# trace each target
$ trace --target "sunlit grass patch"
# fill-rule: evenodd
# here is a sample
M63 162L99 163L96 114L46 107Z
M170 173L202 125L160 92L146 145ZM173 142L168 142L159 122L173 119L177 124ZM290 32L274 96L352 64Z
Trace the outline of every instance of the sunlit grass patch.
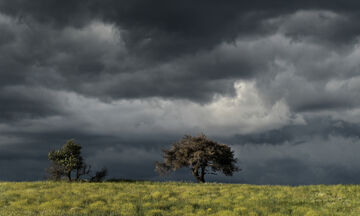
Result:
M125 215L134 216L139 215L143 216L148 215L156 216L209 215L227 216L236 215L268 215L274 216L293 215L298 216L309 215L360 215L360 186L354 185L340 185L328 186L322 185L291 187L287 186L263 186L209 183L210 184L201 184L170 182L166 183L150 182L89 183L43 182L32 182L16 183L2 182L0 186L0 216L18 215L75 216L98 215Z

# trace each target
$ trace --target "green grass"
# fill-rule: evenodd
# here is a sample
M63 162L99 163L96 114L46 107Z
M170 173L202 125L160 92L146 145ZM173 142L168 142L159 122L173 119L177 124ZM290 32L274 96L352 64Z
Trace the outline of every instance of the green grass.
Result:
M163 215L178 216L187 215L220 215L224 216L239 215L270 215L274 216L287 215L311 216L320 215L337 215L356 216L360 215L360 185L339 185L327 186L323 185L291 187L287 186L263 186L228 184L198 184L170 182L171 183L148 182L91 183L40 182L5 182L0 184L0 216L23 215L44 215L48 216L55 215L68 216L99 215L147 215L158 216Z

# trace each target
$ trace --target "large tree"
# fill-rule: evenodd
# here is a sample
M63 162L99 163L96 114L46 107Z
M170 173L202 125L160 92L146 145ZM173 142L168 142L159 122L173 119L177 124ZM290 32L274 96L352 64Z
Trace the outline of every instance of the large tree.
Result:
M236 167L236 160L234 157L234 153L229 146L212 141L202 134L202 135L193 137L188 135L186 135L180 140L172 145L169 150L163 150L164 162L155 162L156 170L161 174L165 174L183 167L190 167L192 172L192 173L198 182L205 182L205 174L209 173L214 174L219 171L228 176L232 176L233 172L240 170Z

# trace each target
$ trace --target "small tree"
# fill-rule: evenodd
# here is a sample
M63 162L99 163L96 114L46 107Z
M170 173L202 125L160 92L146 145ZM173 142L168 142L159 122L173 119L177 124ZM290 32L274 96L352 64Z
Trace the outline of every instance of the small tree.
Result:
M87 165L85 164L81 155L81 145L74 142L74 140L68 140L65 144L61 149L51 151L48 155L48 159L53 162L51 166L48 170L49 175L50 173L50 178L57 180L61 179L64 175L70 182L72 179L72 172L76 170L76 180L79 180L81 176L89 173L90 171Z
M235 166L236 160L234 157L234 153L228 145L220 144L207 138L204 134L194 137L186 135L179 141L173 144L169 150L163 150L164 163L156 162L156 170L161 174L167 174L168 172L176 170L183 167L190 167L192 172L192 173L198 182L205 182L205 174L215 174L218 170L227 176L232 176L233 172L240 170ZM209 167L210 169L213 172L209 172Z
M47 170L50 179L55 180L59 180L64 177L71 181L72 181L72 177L74 172L75 180L78 181L86 179L82 179L83 176L88 175L90 179L87 180L98 182L103 181L107 174L107 169L103 168L99 171L96 172L94 176L90 176L91 170L91 166L87 165L81 155L81 150L82 148L80 144L76 144L73 140L69 140L58 150L49 151L48 158L52 163L50 167Z
M90 182L102 182L106 176L108 171L107 170L106 168L102 168L102 169L96 172L95 175L90 178Z

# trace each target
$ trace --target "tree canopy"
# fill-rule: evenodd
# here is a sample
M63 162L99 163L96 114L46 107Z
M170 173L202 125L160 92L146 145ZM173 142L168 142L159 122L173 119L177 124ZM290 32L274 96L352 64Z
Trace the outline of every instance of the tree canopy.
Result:
M77 181L83 175L90 173L90 168L85 164L83 159L81 155L81 148L82 148L80 144L76 144L74 140L69 140L58 150L49 151L48 158L51 162L52 160L52 165L48 170L50 177L56 180L60 179L64 176L66 176L70 182L72 179L72 172L76 170L75 177Z
M164 162L155 162L156 170L161 174L166 174L172 171L175 171L183 167L190 167L192 172L192 173L198 182L205 182L205 174L214 174L217 172L221 172L227 176L232 176L235 171L239 171L239 168L235 165L237 160L234 157L234 153L229 146L215 142L209 139L203 134L194 137L186 134L182 139L172 145L169 150L163 150L163 154Z

